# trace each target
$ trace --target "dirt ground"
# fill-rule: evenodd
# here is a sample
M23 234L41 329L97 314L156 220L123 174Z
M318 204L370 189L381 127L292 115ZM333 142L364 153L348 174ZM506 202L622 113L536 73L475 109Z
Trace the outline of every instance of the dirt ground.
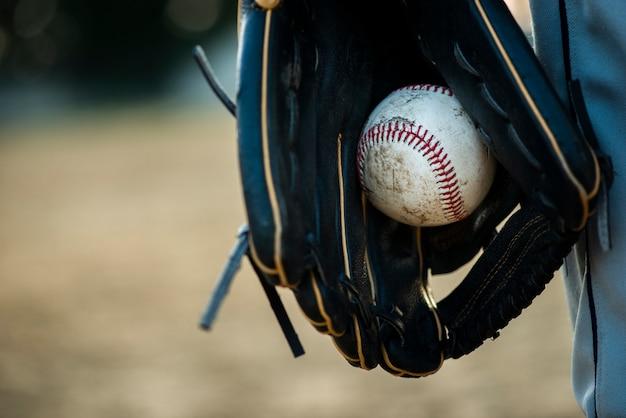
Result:
M200 332L195 324L228 254L238 227L244 218L237 171L233 121L223 112L214 115L198 110L174 113L169 109L129 109L96 117L85 115L65 121L0 129L0 417L168 418L173 417L561 417L581 416L569 385L571 337L561 280L556 278L541 297L495 341L487 343L471 356L447 363L437 375L417 380L401 380L377 370L366 372L351 368L339 357L327 337L320 336L300 316L288 293L282 293L308 354L301 359L293 360L259 286L247 265L237 279L212 334ZM443 292L451 278L437 280L435 289Z

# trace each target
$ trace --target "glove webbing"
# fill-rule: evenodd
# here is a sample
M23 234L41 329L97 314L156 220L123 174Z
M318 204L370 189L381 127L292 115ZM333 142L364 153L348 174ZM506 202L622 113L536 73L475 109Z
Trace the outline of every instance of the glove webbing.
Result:
M517 211L506 224L498 236L490 243L482 257L477 261L466 278L452 294L439 303L439 312L443 321L448 328L448 338L446 350L446 357L457 358L469 353L482 344L485 339L498 337L498 331L506 326L510 320L518 316L546 286L578 237L578 233L565 233L557 231L552 221L536 209L530 206Z

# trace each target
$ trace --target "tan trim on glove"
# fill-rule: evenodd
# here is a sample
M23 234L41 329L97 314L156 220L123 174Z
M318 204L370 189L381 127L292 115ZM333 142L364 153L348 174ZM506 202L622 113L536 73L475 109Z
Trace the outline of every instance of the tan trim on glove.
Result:
M331 339L335 347L340 354L350 363L355 366L360 365L360 361L358 358L354 358L349 356L340 348L335 339Z
M316 278L312 272L310 272L312 282L312 286L315 296L320 315L325 319L323 325L325 325L327 329L327 333L332 336L339 337L345 334L339 332L334 329L333 323L325 308L324 303ZM316 324L314 321L310 321L315 325Z
M265 14L265 26L263 42L262 61L261 96L261 129L263 161L266 185L272 211L274 226L274 257L275 269L280 285L286 287L290 287L282 264L282 250L281 246L282 228L279 205L274 182L271 164L269 144L267 98L268 83L269 39L272 17L272 11L268 10ZM254 261L259 261L257 257Z
M281 0L255 0L255 3L261 8L269 11L272 9L276 8L281 2Z
M341 237L343 261L344 265L344 274L349 280L351 276L347 246L347 235L345 217L345 207L344 184L342 161L342 140L343 138L341 133L339 133L337 139L337 170L339 190L340 208Z

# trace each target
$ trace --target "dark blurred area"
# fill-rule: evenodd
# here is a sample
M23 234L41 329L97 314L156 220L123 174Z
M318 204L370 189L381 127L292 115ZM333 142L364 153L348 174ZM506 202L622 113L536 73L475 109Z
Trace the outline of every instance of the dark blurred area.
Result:
M191 48L198 42L210 47L224 31L231 30L236 20L237 2L222 0L146 0L124 1L38 0L0 0L0 97L2 92L36 88L40 86L60 86L63 91L77 99L104 101L153 97L163 94L171 77L182 62L191 60Z

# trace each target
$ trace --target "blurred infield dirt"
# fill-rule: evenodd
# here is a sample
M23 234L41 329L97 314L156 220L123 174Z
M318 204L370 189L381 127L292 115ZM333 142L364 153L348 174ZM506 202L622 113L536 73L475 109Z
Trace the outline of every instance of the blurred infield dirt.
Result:
M319 335L303 319L288 292L281 292L308 354L294 361L258 283L247 265L241 270L211 334L200 332L196 324L244 217L237 168L234 123L227 114L152 108L127 110L96 117L84 115L73 121L0 129L0 318L3 334L0 340L0 418L107 417L527 417L580 417L569 384L571 338L562 285L558 277L523 316L513 321L495 342L488 341L477 352L460 360L448 361L437 375L417 380L398 379L378 370L367 372L352 368L337 354L328 337ZM432 286L441 294L455 279L437 277Z

